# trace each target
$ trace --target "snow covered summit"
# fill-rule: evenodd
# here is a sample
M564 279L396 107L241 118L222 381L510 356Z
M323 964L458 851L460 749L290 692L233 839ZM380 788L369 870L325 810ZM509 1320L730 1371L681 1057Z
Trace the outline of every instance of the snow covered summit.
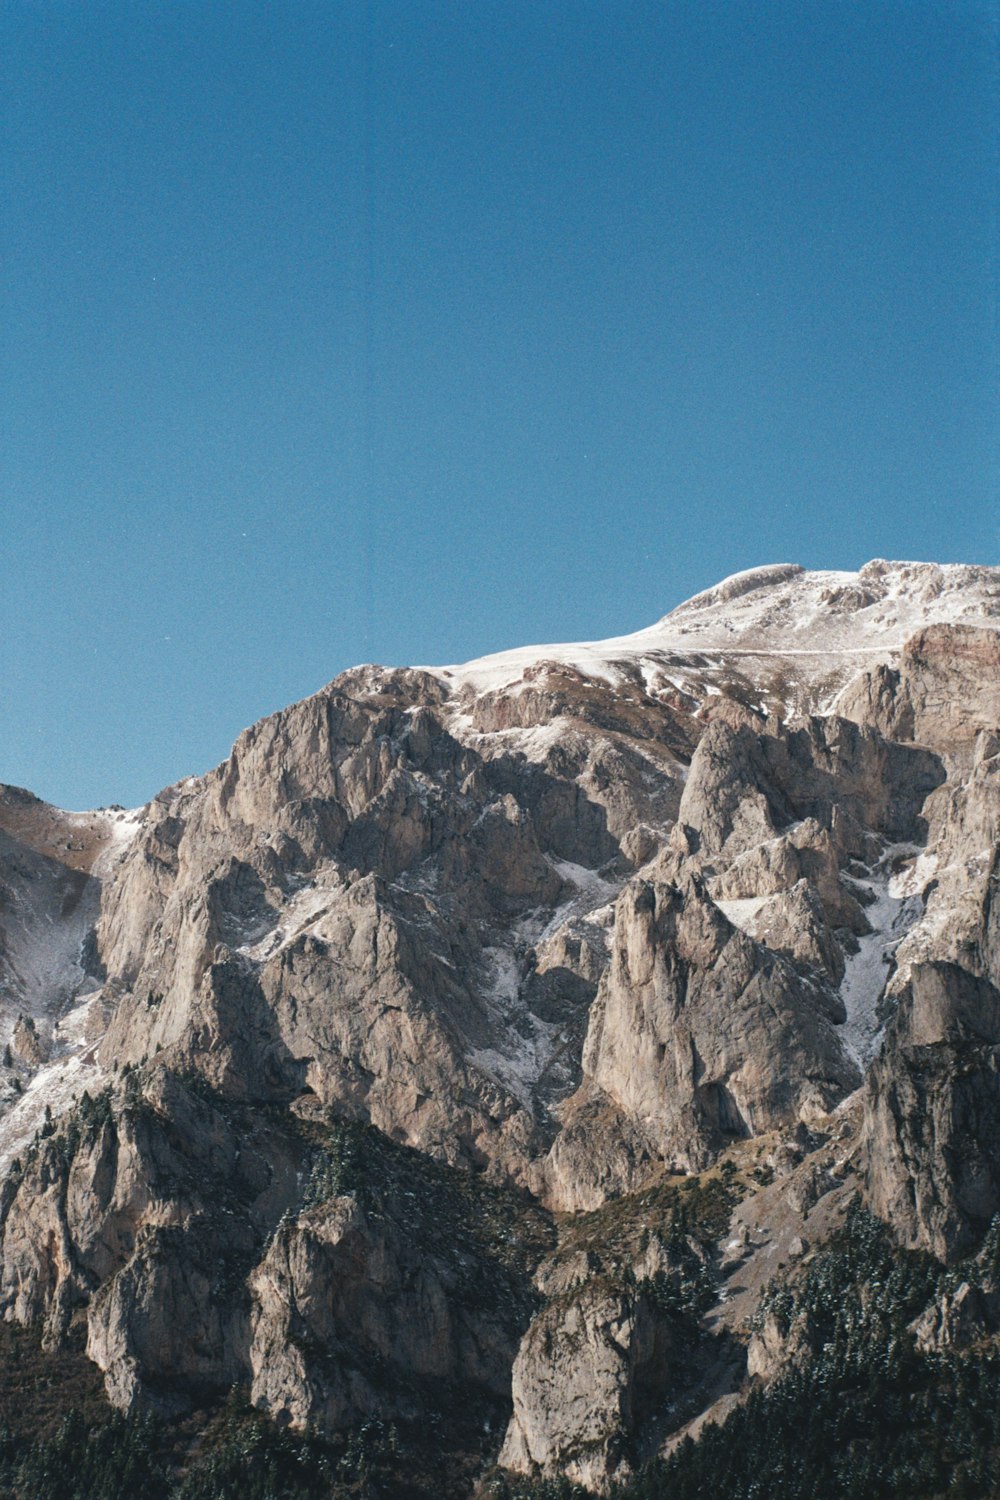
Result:
M862 668L893 660L909 636L931 624L964 624L1000 629L1000 567L872 560L859 571L808 571L796 564L778 564L740 572L684 602L652 626L629 635L599 641L523 647L432 670L453 689L468 689L475 695L511 688L539 663L558 663L613 684L641 681L653 695L676 690L698 696L727 690L745 698L744 676L755 684L763 707L786 711L827 707L841 687Z

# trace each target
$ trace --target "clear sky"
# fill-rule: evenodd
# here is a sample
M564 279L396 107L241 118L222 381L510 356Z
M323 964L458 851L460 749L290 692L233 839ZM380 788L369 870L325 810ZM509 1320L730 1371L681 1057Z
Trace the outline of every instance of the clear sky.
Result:
M997 0L464 0L4 0L1 10L3 299L0 560L0 777L67 806L142 802L162 785L217 763L245 724L313 690L356 661L444 662L533 641L593 638L640 628L726 573L772 560L851 569L876 556L998 563L997 292Z

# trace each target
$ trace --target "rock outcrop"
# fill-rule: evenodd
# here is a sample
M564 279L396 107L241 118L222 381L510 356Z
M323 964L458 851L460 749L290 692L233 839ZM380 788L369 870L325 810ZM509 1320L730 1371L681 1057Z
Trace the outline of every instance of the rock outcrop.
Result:
M669 1321L642 1290L619 1291L594 1278L579 1291L553 1299L534 1322L514 1361L512 1377L514 1412L498 1462L523 1472L560 1473L589 1488L603 1488L609 1480L630 1473L630 1440L668 1391L680 1342Z
M1000 641L994 629L945 623L926 626L911 637L903 647L898 668L881 665L843 691L836 707L845 717L876 728L886 739L923 744L942 753L968 752L981 732L993 732L1000 721Z
M836 1032L845 1011L831 989L733 927L695 878L680 887L636 879L617 902L611 960L592 1010L583 1057L584 1083L564 1109L567 1126L552 1146L553 1195L563 1208L592 1208L612 1191L624 1191L642 1180L636 1168L666 1161L674 1170L699 1171L732 1140L823 1113L861 1081ZM641 1150L623 1161L622 1142L641 1141ZM612 1108L594 1112L593 1102L604 1099Z

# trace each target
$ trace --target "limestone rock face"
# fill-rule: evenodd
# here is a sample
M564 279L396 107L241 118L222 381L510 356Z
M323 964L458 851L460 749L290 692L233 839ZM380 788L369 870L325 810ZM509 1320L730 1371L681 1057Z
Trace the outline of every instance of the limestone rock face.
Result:
M952 1292L946 1293L917 1319L912 1327L917 1347L923 1351L963 1348L987 1332L989 1321L980 1293L967 1282L963 1282Z
M591 1206L600 1192L635 1185L629 1162L620 1166L622 1143L631 1137L640 1142L644 1161L665 1160L679 1170L700 1171L728 1141L823 1112L859 1082L856 1067L844 1051L835 1026L844 1016L835 995L732 926L696 879L681 888L635 880L618 900L611 960L593 1008L583 1057L584 1087L566 1113L577 1120L588 1103L603 1096L613 1107L602 1124L577 1132L575 1141L558 1137L553 1149L555 1191L562 1207Z
M891 1026L884 1051L872 1067L867 1086L866 1138L869 1198L875 1213L889 1221L905 1244L927 1248L942 1259L955 1259L978 1243L1000 1205L1000 992L991 984L947 963L913 965L908 991Z
M871 1068L866 1085L866 1142L870 1201L875 1211L892 1223L906 1244L920 1246L945 1259L957 1258L976 1245L1000 1205L1000 1181L996 1168L1000 1134L1000 1096L997 1071L1000 1042L1000 946L995 897L1000 866L997 832L1000 827L1000 760L981 734L971 769L928 801L931 834L922 875L919 862L914 872L925 899L923 915L896 951L896 1007L883 1050Z
M31 1069L37 1068L46 1060L49 1050L40 1034L32 1017L19 1016L14 1028L9 1046L13 1057Z
M1000 641L995 630L975 626L939 623L920 630L904 646L898 668L881 665L845 689L836 706L844 716L874 727L889 740L918 742L945 753L972 747L980 731L994 731L1000 722Z
M57 1344L77 1311L86 1310L89 1355L106 1371L109 1395L126 1408L152 1386L165 1409L187 1409L195 1400L227 1390L245 1366L246 1317L237 1294L267 1225L288 1201L294 1188L293 1153L277 1133L255 1125L240 1135L220 1112L164 1069L153 1069L142 1088L84 1103L61 1129L41 1138L5 1181L2 1200L0 1297L5 1315L21 1322L42 1321L49 1341Z
M514 1412L500 1456L500 1464L523 1472L562 1473L575 1482L598 1489L630 1472L626 1445L648 1409L661 1399L669 1386L675 1341L669 1322L642 1292L618 1292L595 1281L578 1292L555 1298L534 1321L512 1367Z
M756 734L745 725L735 729L719 719L709 725L695 753L680 805L679 822L694 833L696 849L710 856L738 855L808 817L834 832L847 852L862 855L864 829L894 841L912 839L924 830L919 813L929 793L946 779L942 765L934 754L885 740L878 732L837 717L797 720L777 733Z
M470 1297L446 1257L425 1256L388 1221L373 1221L354 1197L342 1195L281 1224L250 1282L253 1302L251 1361L253 1401L281 1421L333 1433L378 1414L389 1418L418 1411L423 1403L414 1390L461 1392L462 1401L503 1399L520 1329L520 1318L501 1304L491 1308Z
M711 894L717 902L755 900L791 892L805 879L811 898L818 898L830 929L846 928L856 935L866 934L870 928L856 897L841 879L841 866L845 851L839 850L830 831L814 818L808 817L794 823L784 832L748 848L717 873L710 883ZM843 824L831 809L830 823L840 835Z
M156 800L108 895L101 923L102 954L123 989L101 1049L105 1067L163 1054L235 1095L278 1098L310 1087L322 1098L450 1161L496 1159L513 1172L527 1159L534 1130L544 1123L546 1094L570 1081L603 953L592 937L561 963L533 951L558 909L571 919L617 890L621 875L596 876L595 866L620 859L605 805L582 790L595 766L570 759L558 775L505 753L487 757L453 739L440 715L441 685L425 673L387 673L341 679L332 689L247 732L226 764L196 786L171 789ZM661 795L676 808L677 762L662 746ZM608 797L625 794L605 767ZM638 810L631 802L620 817L630 823Z
M783 954L800 965L825 973L833 985L839 985L844 975L844 954L830 926L820 897L806 879L801 879L790 888L754 902L754 909L745 914L743 931L772 951Z

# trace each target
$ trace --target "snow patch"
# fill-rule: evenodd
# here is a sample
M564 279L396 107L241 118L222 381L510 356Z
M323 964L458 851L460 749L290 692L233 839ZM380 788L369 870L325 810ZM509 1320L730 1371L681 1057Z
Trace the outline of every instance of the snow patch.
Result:
M8 1040L19 1012L39 1021L58 1015L86 985L88 979L83 966L84 947L99 911L99 884L82 871L61 871L57 865L39 865L32 878L10 884L0 943L3 962L0 983L0 1033Z
M559 1025L544 1022L520 1004L520 978L522 963L515 948L499 947L485 948L486 978L481 992L497 1034L497 1046L475 1049L469 1053L469 1062L511 1093L529 1114L533 1113L533 1090L563 1038L562 1030Z
M625 882L623 878L610 879L593 870L568 861L548 857L550 865L567 883L575 888L577 893L547 915L543 912L532 913L518 924L515 931L522 944L539 945L547 941L566 923L573 920L592 921L616 900ZM602 920L595 925L607 925Z
M840 1032L848 1051L863 1071L878 1053L883 1037L885 1020L879 1016L880 1003L885 992L890 964L895 950L923 913L919 893L902 894L908 884L904 874L892 874L891 867L902 856L915 854L913 846L896 845L887 848L868 878L856 879L854 884L869 895L870 901L865 907L865 915L873 931L858 940L858 951L847 957L840 992L847 1014Z
M536 1016L520 998L521 980L526 952L547 942L568 922L586 920L604 926L613 909L609 903L618 895L624 881L607 878L598 871L567 861L550 858L550 864L576 893L553 911L539 910L522 919L512 928L511 943L484 948L485 972L479 991L489 1013L495 1045L471 1051L468 1060L513 1095L528 1113L534 1113L534 1090L568 1038L561 1024L547 1022Z
M714 903L734 926L752 936L753 920L764 906L773 899L771 895L725 900L716 900Z
M265 963L309 929L315 926L328 911L343 888L343 883L336 871L331 870L319 873L313 881L290 895L283 908L277 922L262 934L259 928L247 934L247 940L234 950L257 964Z
M54 1032L54 1054L50 1062L40 1068L31 1079L23 1094L0 1121L0 1177L8 1172L13 1158L24 1153L44 1123L47 1106L55 1121L65 1114L87 1090L93 1096L103 1085L105 1075L97 1060L99 1041L86 1041L87 1023L91 1007L100 1000L100 993L89 996L75 1006L59 1023Z
M938 872L939 864L938 855L932 850L922 848L913 863L908 863L891 877L889 883L889 894L897 899L903 899L913 896L919 896Z
M465 742L475 745L485 742L494 748L498 746L503 750L522 754L529 762L540 764L544 763L553 747L562 741L570 730L563 716L558 716L547 723L529 728L513 728L486 733L465 733ZM457 722L451 727L457 731Z

